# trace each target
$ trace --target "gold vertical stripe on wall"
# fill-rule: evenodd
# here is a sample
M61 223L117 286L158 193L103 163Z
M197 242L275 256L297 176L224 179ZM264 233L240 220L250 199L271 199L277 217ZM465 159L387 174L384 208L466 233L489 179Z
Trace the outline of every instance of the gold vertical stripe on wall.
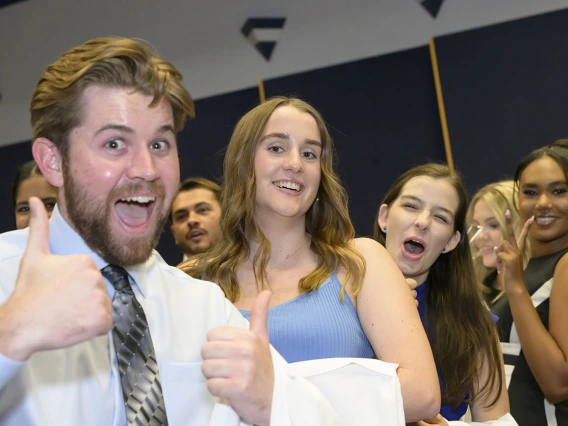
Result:
M265 97L265 93L264 84L263 80L260 80L258 84L259 97L260 101L261 104L265 102L266 98Z
M439 70L435 45L434 38L431 38L429 43L431 60L433 72L440 117L446 156L446 161L451 171L454 172L454 165L448 128L445 108Z

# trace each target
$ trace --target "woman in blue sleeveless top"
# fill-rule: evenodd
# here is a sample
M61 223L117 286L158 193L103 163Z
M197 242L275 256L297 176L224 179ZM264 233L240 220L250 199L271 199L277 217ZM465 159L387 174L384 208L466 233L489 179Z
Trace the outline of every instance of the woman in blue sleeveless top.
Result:
M509 405L497 332L492 318L483 303L479 286L476 280L470 249L465 230L465 221L467 209L467 197L461 178L445 165L431 163L415 167L406 172L397 179L386 195L380 207L375 225L374 238L385 246L405 276L416 281L420 315L432 347L440 379L442 406L440 414L434 419L419 424L448 425L447 421L458 420L464 415L469 403L474 421L481 422L500 419L504 416L514 423L508 414Z
M371 239L354 239L354 229L349 218L346 193L333 169L334 147L322 117L311 105L294 98L278 97L263 103L246 114L236 126L225 155L221 226L223 238L203 259L180 267L195 276L218 283L230 300L246 315L261 290L268 288L273 292L268 318L269 341L289 361L336 357L376 357L385 361L400 364L397 373L401 384L406 420L413 421L436 414L439 409L439 391L433 357L413 301L404 278L384 248Z

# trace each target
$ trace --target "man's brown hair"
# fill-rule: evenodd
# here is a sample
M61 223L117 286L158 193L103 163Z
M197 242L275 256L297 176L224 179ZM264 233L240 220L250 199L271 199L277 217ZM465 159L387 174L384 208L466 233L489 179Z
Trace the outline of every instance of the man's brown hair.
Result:
M86 88L93 85L112 87L127 88L153 97L150 107L166 100L171 106L174 119L174 130L176 134L182 129L187 116L194 117L194 104L192 98L181 83L182 75L172 64L162 59L151 49L140 41L116 37L93 39L64 53L59 59L44 70L34 92L30 108L32 129L34 138L44 137L52 141L66 161L69 150L67 139L69 132L81 122L81 95Z

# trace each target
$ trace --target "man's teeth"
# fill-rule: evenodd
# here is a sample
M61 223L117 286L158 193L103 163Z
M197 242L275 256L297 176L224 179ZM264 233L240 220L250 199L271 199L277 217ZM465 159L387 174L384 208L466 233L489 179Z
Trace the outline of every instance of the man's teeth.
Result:
M290 190L299 191L300 189L300 185L296 183L290 182L276 182L275 185L281 188L289 189Z
M555 219L554 217L536 217L535 220L538 224L542 224L544 225L552 223Z
M136 196L134 197L126 197L121 199L121 201L126 202L148 203L155 201L155 197L151 196Z

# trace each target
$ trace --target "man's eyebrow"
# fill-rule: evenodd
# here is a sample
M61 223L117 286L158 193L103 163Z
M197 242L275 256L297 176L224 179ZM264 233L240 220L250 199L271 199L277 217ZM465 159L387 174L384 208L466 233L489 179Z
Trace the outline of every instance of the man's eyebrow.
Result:
M130 127L125 125L113 124L107 124L99 129L95 134L101 133L107 130L114 130L126 133L134 133L134 130ZM170 132L175 133L172 125L168 124L159 127L156 133L159 134Z
M197 208L207 206L211 206L211 204L210 203L206 201L201 201L203 202L200 202L196 204L195 204L194 208Z
M172 210L172 215L175 215L179 213L184 213L188 211L188 209L186 208L179 208L177 209L173 211Z
M107 130L115 130L127 133L134 133L134 130L128 126L116 124L107 124L100 128L95 134L99 134Z
M166 125L160 126L157 132L158 133L164 133L168 132L175 133L174 128L172 125L168 124Z

